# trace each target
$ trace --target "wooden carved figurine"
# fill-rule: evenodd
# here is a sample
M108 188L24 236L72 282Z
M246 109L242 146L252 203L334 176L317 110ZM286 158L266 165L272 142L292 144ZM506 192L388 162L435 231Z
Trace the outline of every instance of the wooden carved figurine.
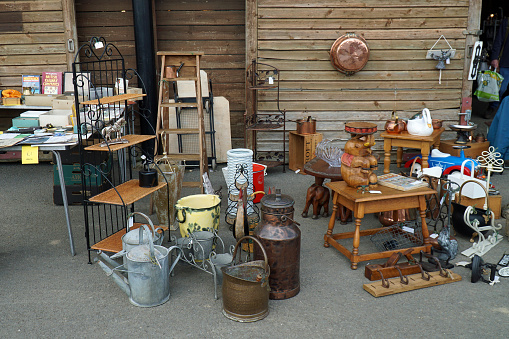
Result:
M305 207L302 213L302 217L305 218L308 216L308 211L311 204L313 205L313 219L318 219L322 206L324 210L322 216L326 218L329 214L329 207L330 193L329 189L321 185L315 184L309 187L307 191L306 202Z
M377 161L372 152L371 147L375 144L373 135L376 131L376 125L371 123L356 122L347 124L345 130L352 134L352 138L345 143L345 151L341 159L341 174L345 182L352 187L364 189L369 189L377 187L377 177L373 170L377 169Z

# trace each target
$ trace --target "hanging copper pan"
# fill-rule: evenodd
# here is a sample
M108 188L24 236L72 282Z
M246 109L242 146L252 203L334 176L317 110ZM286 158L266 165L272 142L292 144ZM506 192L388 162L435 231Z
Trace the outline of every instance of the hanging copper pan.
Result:
M336 40L333 44L329 52L332 65L339 71L347 75L351 75L361 70L366 64L369 58L369 48L365 39L353 33L347 33Z

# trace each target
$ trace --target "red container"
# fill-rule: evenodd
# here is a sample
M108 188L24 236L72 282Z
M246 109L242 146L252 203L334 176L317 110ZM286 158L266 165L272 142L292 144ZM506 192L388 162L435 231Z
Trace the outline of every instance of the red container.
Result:
M261 164L255 163L253 163L253 184L254 192L260 191L264 191L264 177L266 174L266 170L267 166ZM262 197L263 197L263 194L257 194L252 202L256 203L260 202Z

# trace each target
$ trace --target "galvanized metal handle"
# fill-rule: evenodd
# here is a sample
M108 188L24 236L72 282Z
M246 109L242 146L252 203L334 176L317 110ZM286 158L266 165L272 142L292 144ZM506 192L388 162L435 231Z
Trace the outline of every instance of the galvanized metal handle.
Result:
M133 212L129 214L127 219L128 221L127 225L127 229L126 233L130 231L129 223L129 219L135 215L136 214L141 216L147 220L152 230L152 237L155 238L155 228L152 222L148 216L141 212ZM134 222L134 217L133 219L133 224ZM150 232L150 230L147 231Z

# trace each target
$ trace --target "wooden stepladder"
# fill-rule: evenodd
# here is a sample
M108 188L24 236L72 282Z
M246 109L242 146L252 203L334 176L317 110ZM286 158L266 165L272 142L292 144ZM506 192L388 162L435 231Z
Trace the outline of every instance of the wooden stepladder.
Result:
M183 186L192 187L199 187L203 194L203 174L208 172L208 164L206 150L206 140L202 94L200 74L200 60L203 52L173 52L161 51L156 54L161 58L161 68L159 86L158 111L156 133L158 139L155 150L156 161L163 156L175 161L190 161L197 162L200 169L200 182L183 182ZM196 100L183 102L177 99L176 93L171 94L176 86L171 86L178 81L193 82L196 94ZM182 125L177 117L184 109L194 108L197 112L194 123L195 127L190 128ZM188 147L191 143L197 147Z

